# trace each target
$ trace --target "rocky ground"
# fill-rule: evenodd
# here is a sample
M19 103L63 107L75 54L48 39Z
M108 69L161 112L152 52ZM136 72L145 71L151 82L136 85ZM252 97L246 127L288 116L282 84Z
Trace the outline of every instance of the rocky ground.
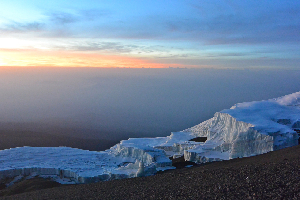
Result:
M39 179L23 181L9 188L0 190L0 199L300 199L300 145L297 146L249 158L244 158L212 163L194 167L172 170L162 173L153 176L111 181L90 184L66 186L57 186L56 183Z

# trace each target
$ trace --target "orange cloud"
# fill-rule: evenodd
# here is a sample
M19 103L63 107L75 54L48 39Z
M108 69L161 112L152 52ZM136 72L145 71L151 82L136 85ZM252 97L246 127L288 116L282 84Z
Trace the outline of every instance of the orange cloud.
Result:
M0 66L25 66L58 67L118 67L147 68L165 68L170 66L173 67L178 67L178 64L169 64L153 63L143 59L131 57L112 55L103 55L95 53L84 53L61 51L54 51L38 50L12 49L0 49Z

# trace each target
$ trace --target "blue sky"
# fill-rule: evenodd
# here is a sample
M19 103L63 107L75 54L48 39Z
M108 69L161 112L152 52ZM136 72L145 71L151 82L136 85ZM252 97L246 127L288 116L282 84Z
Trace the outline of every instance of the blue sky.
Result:
M101 0L88 0L84 1L72 0L59 1L55 0L50 1L34 0L28 1L14 0L6 1L0 0L0 65L4 66L51 66L100 66L123 67L163 67L172 66L176 67L253 68L299 68L300 54L299 40L300 26L300 1L289 1L269 0L263 1L235 1L231 0L205 1L180 0L174 1L145 0L141 1Z

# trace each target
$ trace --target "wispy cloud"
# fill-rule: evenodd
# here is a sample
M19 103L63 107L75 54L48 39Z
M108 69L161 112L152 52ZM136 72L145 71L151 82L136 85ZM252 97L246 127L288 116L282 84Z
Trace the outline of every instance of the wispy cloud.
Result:
M77 51L103 51L112 52L117 53L115 52L124 53L128 53L132 51L134 49L138 47L134 45L123 45L122 43L116 42L87 42L87 43L75 45L73 47L71 44L70 48Z
M9 33L10 34L15 33L19 33L36 32L41 31L45 28L45 24L43 23L38 22L22 23L13 21L9 21L11 22L5 24L0 27L0 34L5 34Z
M165 16L150 14L142 15L138 17L129 15L123 18L116 12L106 9L77 9L66 11L52 10L45 12L43 22L36 21L28 23L14 21L1 27L1 31L20 32L46 30L41 36L48 37L52 35L55 37L82 37L120 39L120 38L129 39L173 40L196 41L206 45L227 44L248 44L271 43L299 42L298 34L300 30L300 18L296 17L300 12L300 6L289 5L279 6L270 6L270 3L253 4L229 2L217 4L217 7L212 4L200 4L194 2L190 7L190 13L176 16L176 13L166 13ZM212 12L212 9L216 9L221 12ZM102 48L94 44L94 48ZM267 6L264 8L260 7Z
M176 20L166 23L166 27L169 27L169 30L178 32L177 36L181 37L204 42L206 44L247 44L293 42L299 42L298 35L300 28L300 21L299 17L295 17L300 13L300 8L299 4L293 5L278 3L274 5L270 4L270 2L250 3L238 3L234 2L236 5L220 3L219 6L208 8L201 4L197 5L194 4L191 6L200 12L197 18L191 18L188 20ZM218 9L221 11L209 14L212 10L209 9Z
M92 53L105 55L131 56L136 58L151 59L157 62L166 62L171 63L172 59L181 64L199 65L205 61L207 65L216 65L213 61L207 62L212 59L223 61L249 59L257 59L257 63L263 61L258 58L268 58L270 62L275 58L298 58L300 50L299 44L300 40L299 34L300 30L300 4L295 1L288 1L284 2L280 0L264 1L236 1L226 0L222 1L216 0L198 2L190 0L174 2L171 7L161 1L145 1L145 5L141 3L119 1L117 5L113 0L105 3L101 1L84 3L74 0L74 5L69 1L65 3L53 0L57 3L39 10L35 14L25 19L8 14L5 19L0 17L0 35L16 39L12 48L18 45L30 49L44 49L56 51L67 51L88 54ZM9 41L1 47L9 47ZM65 4L64 8L56 6Z
M80 16L77 16L73 14L64 12L53 12L46 14L50 20L51 21L55 23L61 24L65 25L63 24L74 23L80 21Z

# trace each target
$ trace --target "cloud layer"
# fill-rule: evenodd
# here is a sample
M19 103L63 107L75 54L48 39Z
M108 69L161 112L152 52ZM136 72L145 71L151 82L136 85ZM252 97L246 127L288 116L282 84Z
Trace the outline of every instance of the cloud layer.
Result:
M25 6L24 2L16 0L20 7L8 3L2 9L13 10L17 13L24 3L24 7L20 14L13 15L3 11L0 17L0 34L2 38L13 38L17 40L26 40L26 42L21 42L19 48L44 49L66 51L86 52L143 58L158 63L164 63L170 59L175 58L180 60L180 65L190 66L192 62L198 58L198 66L212 58L219 59L221 64L223 58L234 60L253 59L257 61L264 57L271 60L276 58L299 59L300 49L299 45L300 17L300 3L296 1L287 1L283 2L278 0L256 1L205 1L197 2L189 0L177 1L146 1L142 3L134 1L110 1L96 2L91 0L83 2L79 1L55 1L44 3L37 1ZM28 10L28 16L22 18L24 10ZM31 45L22 46L21 43L31 42ZM262 49L266 53L259 53L256 49ZM225 63L225 67L230 66Z
M134 69L74 68L70 69L64 68L36 68L6 69L0 68L0 91L1 95L0 114L0 123L9 122L24 123L34 130L40 128L46 133L50 130L57 134L57 128L65 128L73 131L69 132L59 131L60 134L76 134L81 137L92 137L121 140L129 137L164 136L169 135L171 131L179 131L197 124L212 117L215 112L228 108L239 102L252 101L273 98L299 91L300 79L300 70L253 70L177 69ZM105 135L108 130L113 133ZM88 130L93 130L94 136Z

